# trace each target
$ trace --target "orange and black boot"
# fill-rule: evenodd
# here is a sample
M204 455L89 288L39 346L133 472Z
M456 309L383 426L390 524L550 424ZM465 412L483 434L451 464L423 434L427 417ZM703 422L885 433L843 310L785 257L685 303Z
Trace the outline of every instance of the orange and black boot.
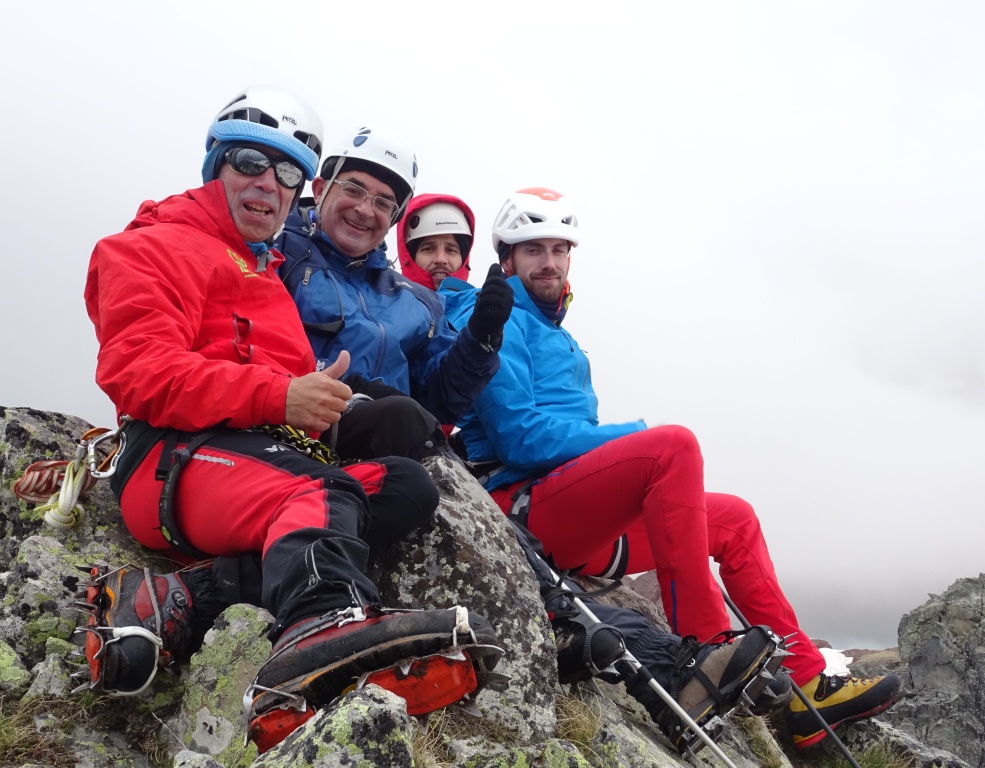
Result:
M248 738L256 743L261 753L273 747L322 708L348 691L373 683L406 699L408 715L422 715L475 696L487 682L503 677L492 671L503 653L492 627L485 619L460 607L445 610L402 611L368 608L349 608L298 622L282 634L244 697L249 723Z
M92 690L114 696L137 695L149 687L159 669L189 657L194 648L196 631L196 609L190 589L178 573L156 574L147 569L134 569L126 566L112 570L103 565L85 569L92 578L85 591L85 602L80 605L90 613L88 624L75 630L86 633L85 653L88 663L89 681L74 690Z

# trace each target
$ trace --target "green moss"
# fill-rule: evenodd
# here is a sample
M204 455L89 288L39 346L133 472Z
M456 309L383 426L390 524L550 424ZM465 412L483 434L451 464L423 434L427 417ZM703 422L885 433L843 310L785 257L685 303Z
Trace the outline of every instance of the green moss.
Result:
M46 614L26 623L24 627L23 632L31 645L43 646L47 639L53 637L66 641L71 637L75 624L55 615Z
M573 754L562 746L557 740L552 739L545 744L543 754L544 768L591 768L591 764L580 754ZM615 765L611 762L604 765Z
M337 744L344 745L351 743L352 737L352 728L349 716L350 711L355 711L365 715L369 710L369 706L352 703L338 708L331 714L331 723L329 730L332 736L332 740Z
M593 751L598 756L599 760L598 764L603 766L616 765L619 754L619 750L617 746L614 742L606 742L604 743L597 743L593 745Z
M49 637L45 643L45 655L48 656L54 654L63 659L79 650L78 646L56 637Z
M4 643L0 643L0 687L8 689L22 688L29 684L31 677L30 673L19 662L19 658L16 652Z
M485 757L477 756L465 762L466 768L531 768L532 765L530 756L524 751L514 747L509 754L497 757L491 762Z
M173 706L179 702L184 691L183 685L167 673L159 672L149 692L150 696L144 695L136 698L135 703L140 712L147 713L154 713ZM174 680L170 684L166 683L162 686L161 681L165 676Z

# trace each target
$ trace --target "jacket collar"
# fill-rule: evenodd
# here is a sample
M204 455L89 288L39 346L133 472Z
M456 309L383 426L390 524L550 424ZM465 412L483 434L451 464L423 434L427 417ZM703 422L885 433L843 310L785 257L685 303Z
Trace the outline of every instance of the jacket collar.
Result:
M383 271L389 268L386 245L385 243L359 258L352 258L342 253L331 239L324 232L317 230L312 238L329 263L335 267L350 270L356 270L363 269Z
M359 258L353 259L342 253L328 236L317 228L314 201L309 198L302 198L299 204L288 217L285 226L287 230L308 238L315 243L327 262L337 269L354 269L385 270L389 268L386 243L381 245Z
M534 298L529 295L518 276L514 275L507 279L514 292L514 306L526 310L544 324L560 328L560 322L564 315L563 311L559 319L546 316ZM571 295L566 286L566 291L564 299L564 307L565 313L570 302Z

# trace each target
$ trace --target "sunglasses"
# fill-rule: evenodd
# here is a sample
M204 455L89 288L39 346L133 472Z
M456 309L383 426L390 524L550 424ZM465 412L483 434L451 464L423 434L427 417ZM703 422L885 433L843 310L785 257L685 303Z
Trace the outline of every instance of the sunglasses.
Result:
M277 182L287 189L297 189L304 181L304 175L302 170L291 161L272 159L260 150L249 147L238 147L229 150L225 153L224 158L235 172L249 176L258 176L262 174L268 169L273 167Z

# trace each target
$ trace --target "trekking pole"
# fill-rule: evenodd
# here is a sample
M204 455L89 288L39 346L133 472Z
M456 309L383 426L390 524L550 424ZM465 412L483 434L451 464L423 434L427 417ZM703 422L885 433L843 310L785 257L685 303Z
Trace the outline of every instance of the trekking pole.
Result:
M633 672L644 675L648 685L664 702L712 751L729 768L737 768L729 758L714 741L653 677L650 673L623 644L624 649L623 656L613 662L613 666L621 664L629 667ZM571 593L570 597L577 608L583 612L587 619L597 624L603 624L580 598ZM545 568L550 572L555 584L560 585L562 580L547 563L542 560Z
M861 768L848 749L813 705L800 687L791 679L792 689L805 706L814 716L839 750L853 768ZM721 588L722 595L728 607L746 629L750 628L750 624L723 588Z

